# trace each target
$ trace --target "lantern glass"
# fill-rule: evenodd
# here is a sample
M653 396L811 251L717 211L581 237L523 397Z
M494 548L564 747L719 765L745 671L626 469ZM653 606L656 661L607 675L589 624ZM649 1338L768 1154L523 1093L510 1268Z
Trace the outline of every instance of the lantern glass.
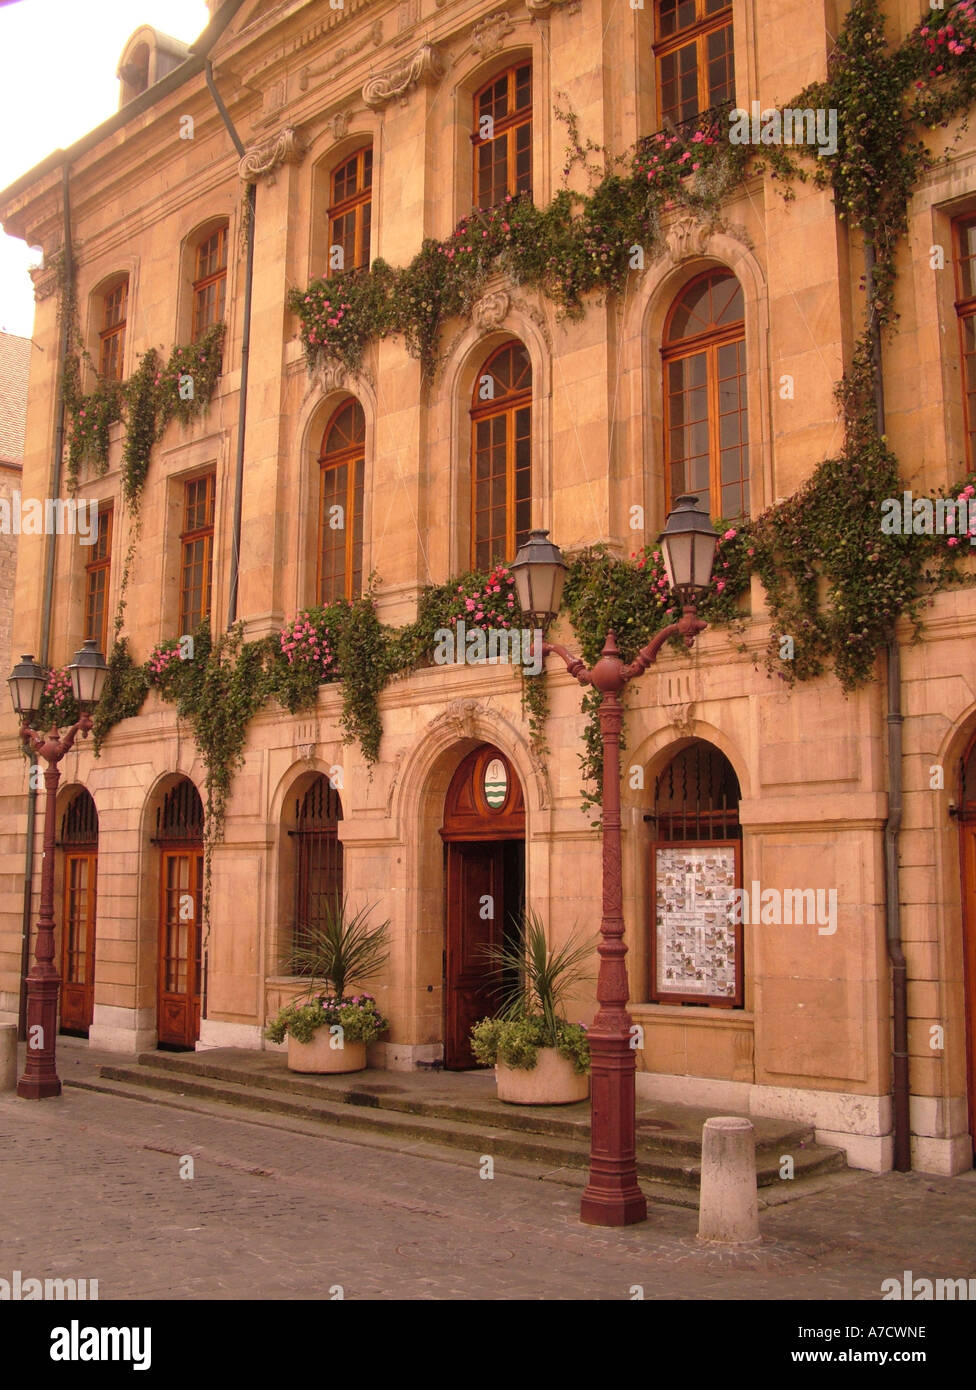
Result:
M98 702L101 696L107 674L107 666L103 655L96 647L94 639L87 639L68 668L71 677L73 693L82 711L90 711Z
M8 680L14 710L21 718L29 721L33 719L40 707L48 673L45 668L35 662L32 654L22 655L20 662L13 670Z
M521 607L544 631L550 626L560 608L567 566L558 547L548 540L548 530L533 530L510 567L514 576L516 592Z
M696 496L682 496L677 499L673 510L669 513L664 531L659 540L670 586L684 604L694 604L709 585L718 538L707 511L697 505L700 499Z

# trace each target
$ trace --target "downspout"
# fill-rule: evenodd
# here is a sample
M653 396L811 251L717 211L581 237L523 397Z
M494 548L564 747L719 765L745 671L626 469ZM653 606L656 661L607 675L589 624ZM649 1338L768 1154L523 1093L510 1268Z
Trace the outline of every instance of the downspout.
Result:
M242 504L252 299L256 184L252 182L247 185L246 204L246 256L238 417L231 563L227 627L231 628L238 619L239 565L242 519ZM208 57L204 69L207 86L239 157L243 158L245 149L214 81L212 63ZM201 1017L207 1019L209 948L207 941L202 950Z
M899 839L903 810L901 676L899 644L893 628L888 636L886 648L888 787L888 812L884 834L886 928L887 947L892 976L892 1073L894 1168L901 1173L911 1171L910 1096L908 1041L907 964L901 937L899 890ZM873 312L869 324L873 367L876 425L879 438L886 433L880 326ZM867 302L872 303L876 259L873 239L866 232L864 252Z
M70 315L64 311L73 303L74 275L71 229L70 196L70 166L67 159L62 165L63 262L63 292L61 310L59 366L55 410L55 426L48 495L56 499L60 493L65 424L64 385L67 360L70 348ZM22 921L21 981L18 1017L18 1041L26 1041L27 974L30 970L32 887L36 829L37 791L32 773L38 762L33 750L30 755ZM47 539L38 662L45 667L48 662L52 618L57 536L55 528Z

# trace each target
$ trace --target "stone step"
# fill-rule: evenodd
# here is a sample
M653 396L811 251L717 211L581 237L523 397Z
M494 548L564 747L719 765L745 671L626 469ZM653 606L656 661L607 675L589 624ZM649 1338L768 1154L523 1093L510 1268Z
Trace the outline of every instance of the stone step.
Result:
M423 1103L412 1097L408 1106L402 1096L372 1093L353 1078L298 1077L286 1072L277 1076L280 1085L258 1084L249 1071L203 1060L207 1054L191 1054L192 1063L180 1067L181 1055L153 1053L141 1059L137 1066L112 1064L100 1067L100 1082L83 1083L90 1088L136 1095L142 1092L233 1107L337 1129L349 1135L377 1135L402 1145L421 1143L558 1168L586 1170L589 1160L589 1117L586 1103L579 1107L585 1114L562 1130L537 1128L547 1117L525 1115L509 1106L493 1111L487 1103L451 1105L445 1100ZM804 1139L790 1147L779 1142L757 1153L757 1185L783 1187L779 1174L780 1155L787 1150L794 1156L794 1183L845 1169L843 1153ZM689 1155L665 1146L660 1135L647 1136L638 1131L637 1172L644 1181L676 1185L687 1191L697 1189L700 1177L700 1151ZM781 1137L806 1133L780 1124ZM232 1080L212 1072L235 1071ZM266 1083L275 1077L271 1070L260 1078Z

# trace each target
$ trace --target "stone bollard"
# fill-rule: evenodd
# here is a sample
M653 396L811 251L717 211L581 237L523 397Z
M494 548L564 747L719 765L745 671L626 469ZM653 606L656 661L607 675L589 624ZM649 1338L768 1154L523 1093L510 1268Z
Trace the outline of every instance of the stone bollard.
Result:
M13 1024L0 1025L0 1092L16 1090L17 1081L17 1026Z
M738 1117L716 1117L707 1120L703 1128L700 1199L698 1240L740 1245L757 1243L760 1239L758 1212L754 1127L749 1120Z

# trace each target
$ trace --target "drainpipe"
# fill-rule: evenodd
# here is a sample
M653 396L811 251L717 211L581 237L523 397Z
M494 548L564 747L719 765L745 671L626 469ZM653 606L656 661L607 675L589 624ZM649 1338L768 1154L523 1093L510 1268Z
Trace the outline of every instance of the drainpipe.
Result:
M242 519L242 503L252 298L256 193L256 183L248 183L246 198L246 255L238 416L231 562L227 627L231 628L238 619L239 565ZM206 83L238 156L243 158L245 149L214 81L212 63L208 57L204 68ZM201 1018L207 1019L209 960L208 944L204 943L202 953Z
M884 831L886 938L892 977L892 1074L894 1165L896 1172L911 1171L910 1092L908 1046L907 967L901 936L899 889L899 838L903 813L902 726L900 648L893 629L886 640L888 787L888 815ZM876 314L871 313L870 331L874 378L876 426L879 437L886 433L880 328ZM866 296L871 303L876 256L872 236L866 231L864 252L865 262Z
M18 1041L26 1041L27 975L30 969L32 888L36 827L37 795L33 776L29 774L22 921L21 975L18 1020ZM67 359L70 350L69 323L62 316L53 444L48 496L56 499L60 493L65 424L64 383ZM47 538L38 662L45 667L48 662L52 619L57 537L53 531ZM62 189L64 284L64 304L70 304L73 297L74 268L73 263L70 206L70 166L67 160L62 164ZM36 755L30 751L30 769L37 767Z
M227 626L231 627L237 621L239 578L239 564L242 518L242 500L251 319L254 252L254 222L256 199L256 183L248 183L246 198L247 216L247 231L240 384L237 435L234 506L229 600ZM214 82L212 64L209 58L205 64L205 79L218 111L239 156L243 157L246 151Z

